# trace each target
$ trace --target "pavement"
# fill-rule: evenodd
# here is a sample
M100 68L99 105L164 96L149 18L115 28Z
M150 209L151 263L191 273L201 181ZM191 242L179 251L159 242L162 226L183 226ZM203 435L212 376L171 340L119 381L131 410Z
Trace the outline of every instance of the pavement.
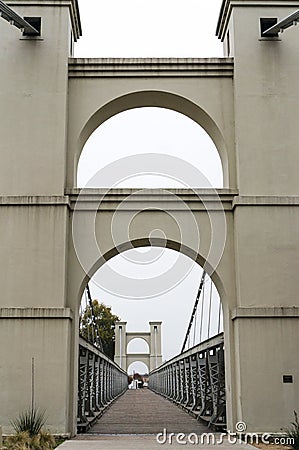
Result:
M207 426L194 418L171 402L147 389L129 390L113 403L87 434L79 435L73 439L66 441L57 448L61 450L131 450L180 449L202 448L211 449L219 448L225 450L231 449L240 450L254 449L255 447L241 443L231 443L219 433L211 433Z
M105 435L101 436L93 437L86 436L86 439L77 438L73 440L66 441L57 448L61 450L140 450L144 450L183 449L193 449L197 448L229 450L244 450L257 449L249 444L240 443L234 444L230 443L225 438L222 444L216 442L220 442L220 437L218 436L219 440L214 442L215 444L200 443L200 436L199 439L199 444L188 444L179 443L172 437L164 444L159 444L156 439L156 435L136 435L132 436L128 435ZM189 436L195 442L193 437ZM215 435L215 439L217 439L217 435Z

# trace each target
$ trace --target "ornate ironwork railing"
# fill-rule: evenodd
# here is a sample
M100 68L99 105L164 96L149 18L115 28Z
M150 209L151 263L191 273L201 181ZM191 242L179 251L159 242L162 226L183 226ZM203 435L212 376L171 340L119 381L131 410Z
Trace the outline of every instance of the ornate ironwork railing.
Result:
M77 426L78 432L83 432L88 430L92 425L102 414L107 407L117 398L126 391L128 384L127 374L122 369L99 350L81 337L79 339L79 372L78 395L78 403Z
M205 421L210 426L224 429L226 426L226 408L225 385L224 350L224 336L222 332L221 334L207 340L170 360L150 373L149 382L149 388L171 400L185 409L197 418Z

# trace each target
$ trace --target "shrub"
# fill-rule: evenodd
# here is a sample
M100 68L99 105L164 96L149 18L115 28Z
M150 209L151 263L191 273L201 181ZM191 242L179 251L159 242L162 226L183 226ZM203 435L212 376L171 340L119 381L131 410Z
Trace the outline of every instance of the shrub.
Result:
M14 436L11 436L6 439L5 444L8 450L52 450L57 445L54 438L48 431L42 431L42 428L45 423L45 410L40 411L40 410L34 407L21 413L17 419L11 420L11 423L16 433Z
M5 442L5 444L8 450L51 450L56 447L56 443L54 438L49 432L41 431L36 435L30 436L28 432L20 432L13 436L8 437Z
M41 411L37 408L33 407L21 413L17 419L11 420L12 425L17 434L19 433L26 432L32 437L38 435L46 421L45 416L45 410Z
M25 450L30 449L29 445L30 437L28 432L20 432L13 436L6 438L5 443L6 448L10 450L10 449L19 450Z
M291 426L283 430L286 434L288 438L291 438L293 443L291 444L290 444L293 449L298 450L299 450L299 425L298 416L295 410L294 413L295 421L291 423Z

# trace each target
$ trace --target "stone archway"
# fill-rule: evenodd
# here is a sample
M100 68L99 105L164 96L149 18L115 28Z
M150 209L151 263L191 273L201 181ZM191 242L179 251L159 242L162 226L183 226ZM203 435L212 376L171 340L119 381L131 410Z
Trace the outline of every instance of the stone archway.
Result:
M135 89L128 93L124 91L123 95L119 95L119 90L114 92L114 84L110 84L112 97L98 99L98 105L94 104L94 96L89 97L91 91L87 90L84 100L84 105L78 104L78 92L87 87L80 78L80 87L71 77L70 82L70 102L75 104L70 111L70 128L72 132L70 138L72 145L69 150L68 177L70 186L75 184L75 173L81 152L88 138L103 122L117 114L131 109L154 106L176 111L188 117L203 128L213 141L219 154L222 165L224 187L235 186L236 184L234 169L235 165L235 157L227 143L224 135L229 131L228 122L231 114L229 102L224 102L223 107L228 109L228 115L221 119L221 126L218 125L219 121L218 114L219 98L217 96L220 80L223 82L221 68L217 77L213 81L209 97L204 103L202 98L200 103L194 98L189 98L187 94L187 86L176 91L161 89L157 82L157 90L148 89L146 83L139 92ZM97 78L93 80L93 92L98 92L102 84L101 78ZM202 90L207 89L207 80L202 80ZM130 91L131 82L126 89ZM181 78L178 72L177 77Z

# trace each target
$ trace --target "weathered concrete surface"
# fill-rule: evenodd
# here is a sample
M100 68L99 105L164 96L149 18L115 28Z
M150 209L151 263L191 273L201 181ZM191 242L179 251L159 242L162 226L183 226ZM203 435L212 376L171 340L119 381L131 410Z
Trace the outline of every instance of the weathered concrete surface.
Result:
M245 450L256 449L252 446L243 444L231 444L226 441L221 445L214 445L200 444L196 445L190 444L183 445L175 442L171 444L165 444L163 445L156 442L155 436L150 435L146 436L100 436L92 440L75 440L67 441L58 447L58 449L65 450L127 450L148 450L168 448L171 449L182 449L206 448L213 449L230 450L233 448L236 450Z

